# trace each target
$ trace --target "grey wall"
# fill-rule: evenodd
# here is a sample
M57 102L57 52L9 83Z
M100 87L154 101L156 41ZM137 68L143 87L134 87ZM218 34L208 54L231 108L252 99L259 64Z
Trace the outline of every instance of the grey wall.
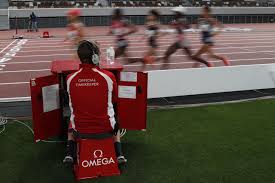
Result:
M275 14L275 7L213 7L212 10L213 10L213 14L220 15L234 15L236 14L241 15L245 15L250 14L248 15L269 14ZM45 9L42 8L38 9L11 9L9 10L10 14L10 17L28 17L31 12L35 12L39 17L59 17L66 16L66 12L70 9L64 8L53 8ZM83 8L84 9L81 9L83 17L84 16L108 16L112 14L113 8ZM142 7L138 7L132 8L128 7L130 8L123 8L125 15L146 15L151 8ZM201 7L190 7L192 8L187 8L187 15L199 15L201 11ZM171 15L171 11L169 10L172 8L155 8L160 11L162 15Z
M213 13L221 22L226 23L265 23L274 22L275 18L275 8L271 7L266 8L262 7L257 8L255 7L235 7L237 8L229 7L215 7L213 9ZM18 28L27 28L28 24L28 17L31 12L35 12L38 17L38 24L40 28L49 27L63 27L67 25L66 18L66 12L70 9L62 8L57 8L53 9L25 9L21 10L9 9L10 24L11 28L15 28L15 17L17 17L18 24ZM114 8L87 8L82 10L82 21L88 26L105 26L110 24L110 16ZM125 14L130 21L135 24L140 25L144 24L146 15L151 8L123 8ZM187 8L187 18L190 23L194 23L199 15L202 8L191 7L193 8ZM165 24L171 21L172 19L170 8L158 8L162 15L161 22ZM1 16L1 9L0 14Z

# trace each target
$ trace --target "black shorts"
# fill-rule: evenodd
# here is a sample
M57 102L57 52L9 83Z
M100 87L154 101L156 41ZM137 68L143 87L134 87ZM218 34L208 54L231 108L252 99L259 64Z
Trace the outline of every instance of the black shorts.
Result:
M214 41L212 37L203 37L202 40L203 44L210 45L210 46L214 46Z
M148 39L149 46L153 48L157 48L158 46L156 39L157 38L151 37Z
M116 45L117 43L117 48L123 50L125 50L128 46L128 40L124 39L121 39L117 40L117 41Z
M188 41L184 39L185 40L180 40L175 42L174 44L175 44L177 49L188 48L189 46L189 42Z

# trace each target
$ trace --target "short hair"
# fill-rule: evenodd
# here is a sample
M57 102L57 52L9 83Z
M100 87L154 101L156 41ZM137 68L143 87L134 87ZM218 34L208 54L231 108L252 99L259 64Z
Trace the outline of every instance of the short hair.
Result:
M211 8L210 7L206 5L206 6L203 7L203 9L209 13L211 12Z
M119 8L115 8L117 9L114 9L112 19L117 20L117 19L121 19L121 18L123 15L123 10Z
M153 10L150 10L149 14L155 16L157 19L160 15L159 12L155 9L151 9Z
M100 52L100 50L98 44L96 43L97 42L84 40L80 42L77 50L78 56L81 62L83 63L94 64L93 61L93 57L95 54L99 56Z

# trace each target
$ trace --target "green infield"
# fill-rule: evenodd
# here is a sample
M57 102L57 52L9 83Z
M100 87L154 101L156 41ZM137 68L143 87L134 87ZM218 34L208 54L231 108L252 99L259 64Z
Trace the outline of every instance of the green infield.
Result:
M275 99L242 103L199 107L148 111L148 130L144 132L128 132L123 138L123 148L129 162L121 176L80 181L86 183L184 183L268 183L275 182L275 103ZM0 183L71 183L75 182L71 169L62 164L65 144L55 143L34 143L32 133L20 123L9 123L4 131L0 136ZM25 121L29 126L32 122Z

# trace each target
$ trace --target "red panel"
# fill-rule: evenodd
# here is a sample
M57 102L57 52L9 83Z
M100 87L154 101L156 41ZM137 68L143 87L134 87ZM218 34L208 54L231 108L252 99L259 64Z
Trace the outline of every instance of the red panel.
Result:
M118 117L120 125L120 127L125 129L132 130L145 130L146 128L147 114L147 85L148 77L147 73L138 72L137 82L125 82L119 81L119 86L136 86L136 99L131 99L119 98L118 101Z
M58 136L62 134L63 132L63 128L61 115L62 115L61 109L54 110L49 112L43 112L43 106L42 87L48 86L56 84L60 84L59 83L57 75L52 75L50 76L42 77L30 80L30 85L31 94L32 106L33 125L34 131L34 137L35 141L41 140L45 140L51 137Z
M79 67L80 61L76 60L56 60L58 61L53 61L51 65L51 72L54 73L70 73L79 70ZM117 61L113 64L109 64L104 60L103 59L100 63L100 68L105 69L111 71L120 71L123 69L123 65L119 62Z
M77 140L78 147L78 151L77 156L78 154L77 162L74 166L75 175L77 180L85 179L90 178L95 178L101 176L109 176L120 175L120 172L118 168L117 158L116 158L114 146L113 137L105 139L81 139Z
M51 72L54 73L69 73L79 70L79 67L80 61L76 60L60 60L56 61L53 61L51 67Z

